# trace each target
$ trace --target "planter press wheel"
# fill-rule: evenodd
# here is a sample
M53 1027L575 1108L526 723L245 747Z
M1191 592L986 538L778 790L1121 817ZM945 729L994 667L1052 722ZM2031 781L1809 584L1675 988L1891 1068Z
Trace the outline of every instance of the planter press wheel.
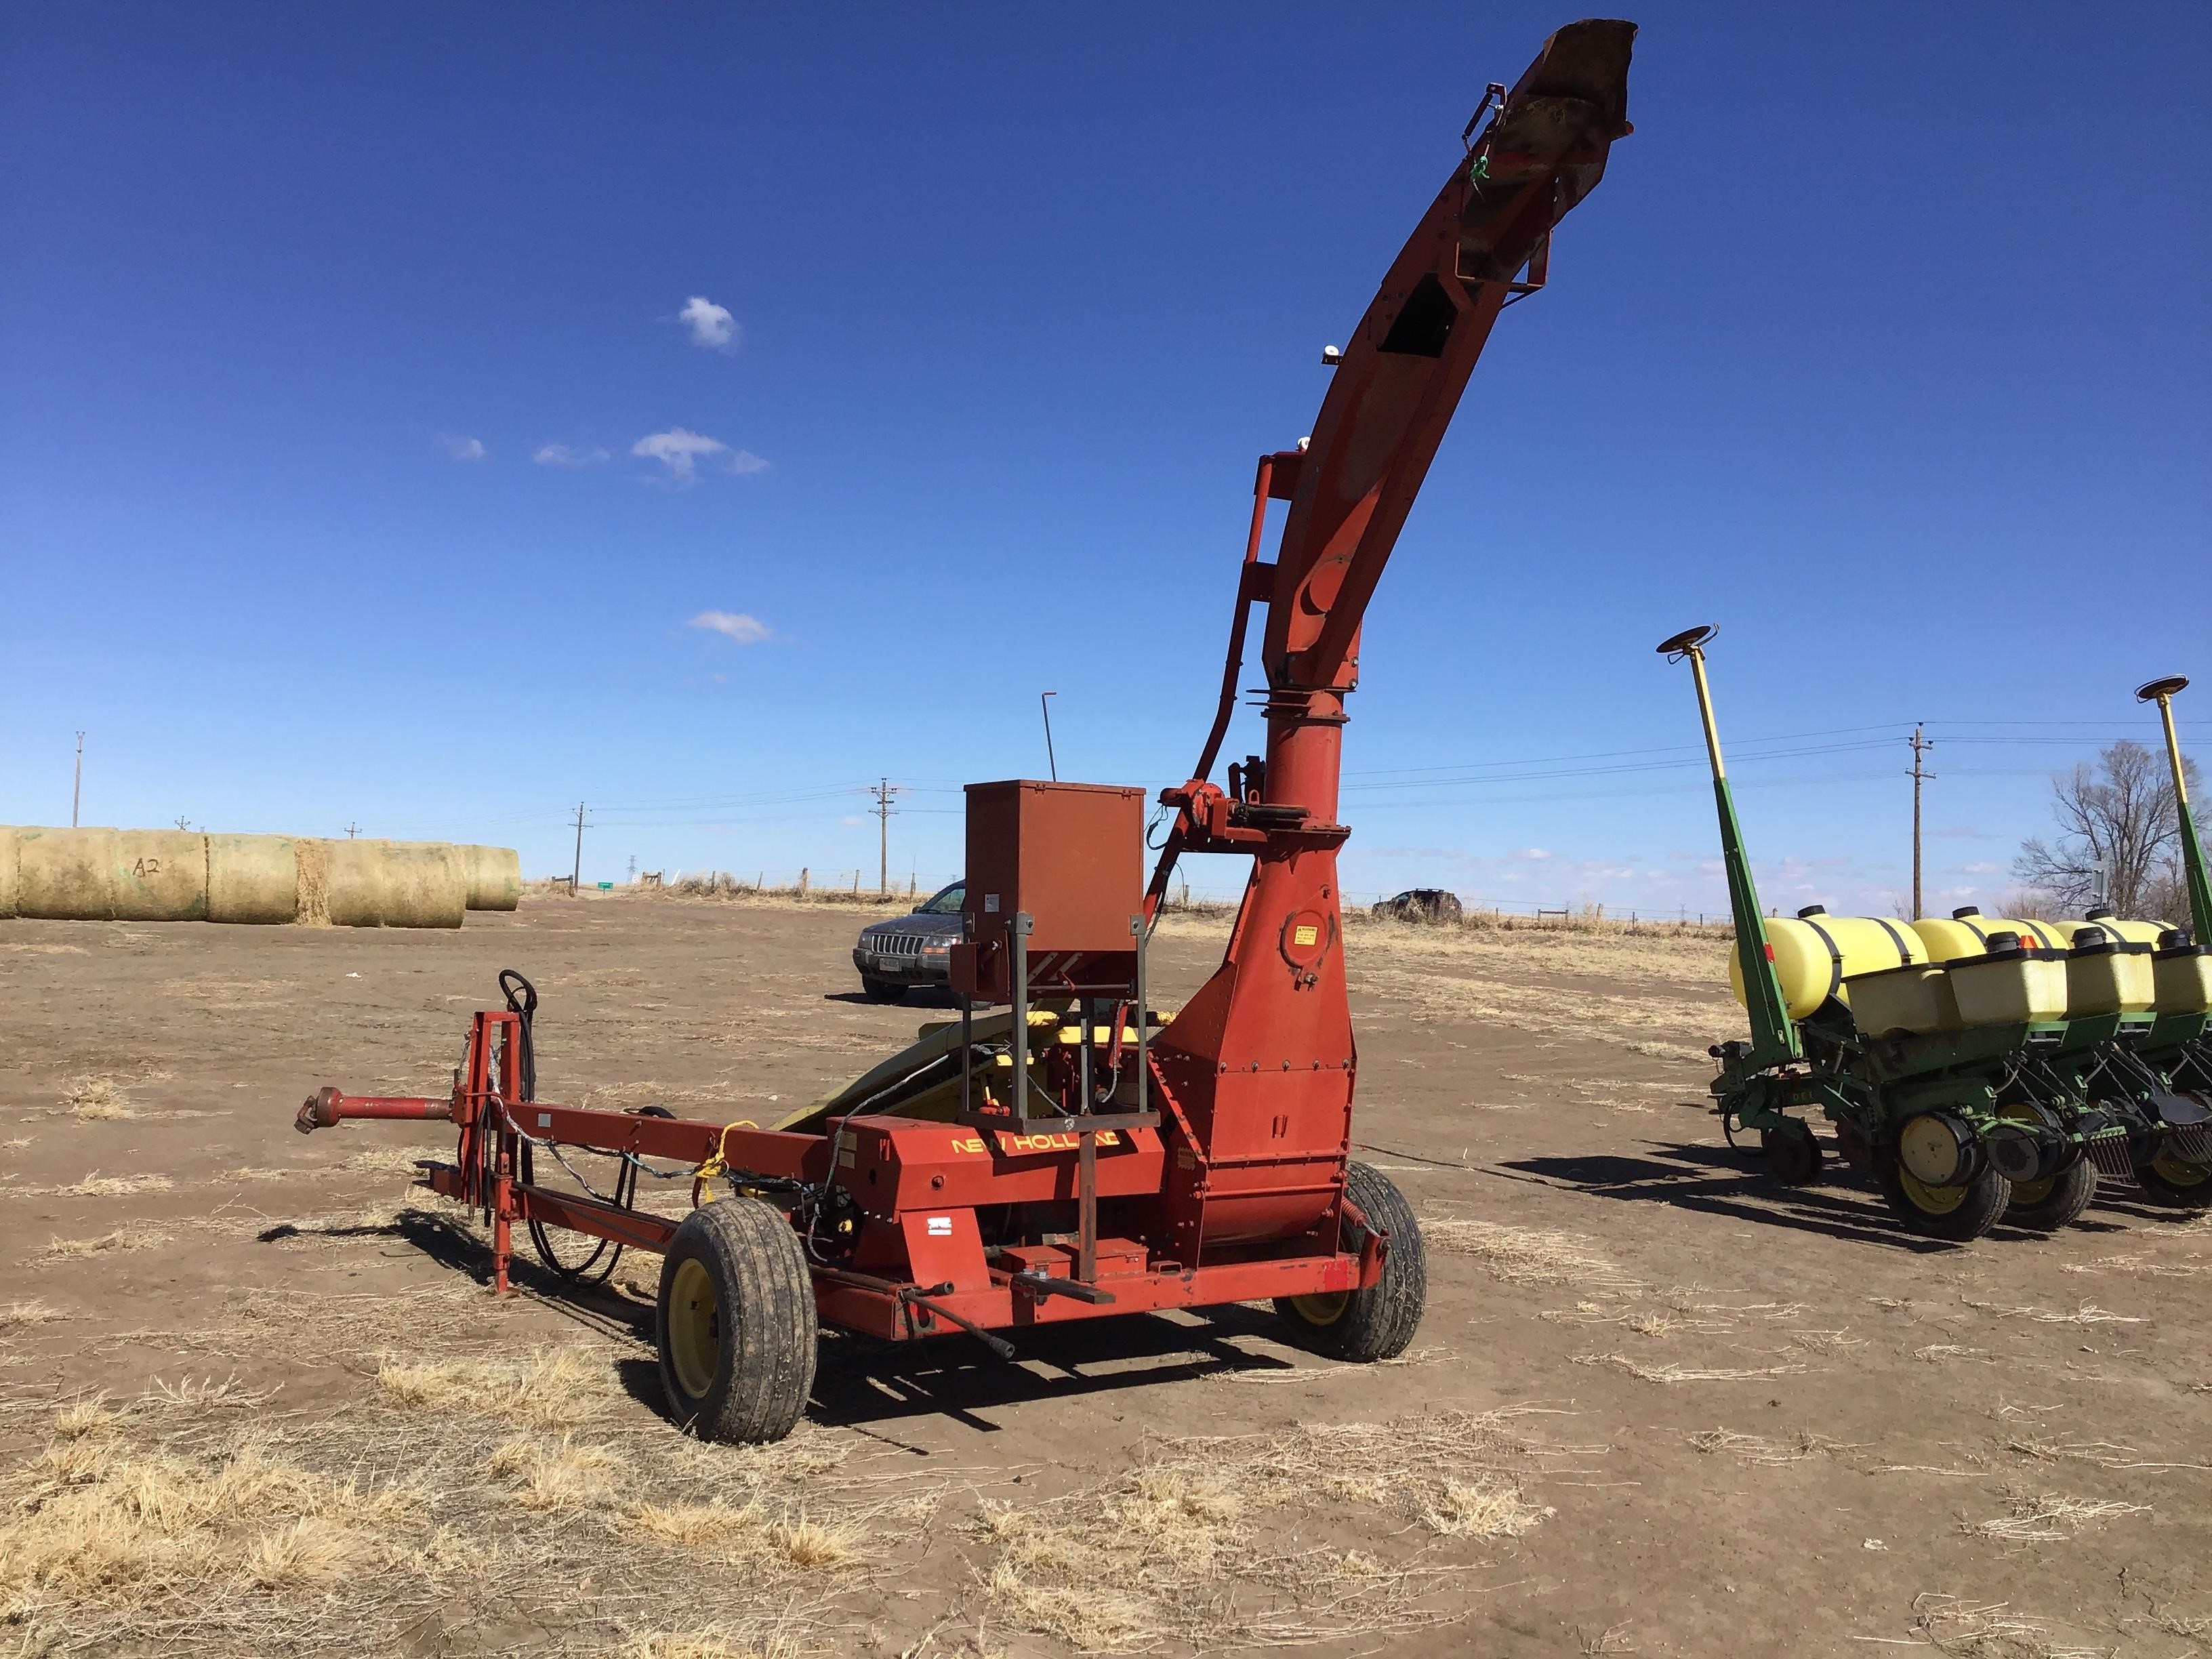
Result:
M1923 1236L1960 1243L1971 1241L1987 1232L2004 1213L2011 1194L2011 1184L1994 1170L1985 1167L1964 1184L1934 1186L1913 1176L1893 1153L1881 1158L1877 1179L1886 1204L1909 1230Z
M1770 1173L1778 1180L1792 1186L1809 1185L1820 1180L1824 1159L1823 1151L1809 1126L1796 1119L1785 1119L1778 1127L1760 1130L1760 1144Z
M655 1323L661 1376L672 1413L682 1425L704 1440L739 1443L772 1442L787 1435L805 1407L816 1372L818 1331L811 1281L800 1240L784 1214L759 1199L738 1195L696 1208L678 1228L664 1260Z
M2097 1185L2094 1166L2084 1157L2052 1176L2033 1182L2013 1184L2002 1219L2006 1224L2037 1231L2053 1231L2078 1219L2093 1200Z
M1403 1197L1385 1176L1364 1163L1353 1162L1347 1168L1346 1195L1370 1222L1388 1234L1389 1247L1381 1279L1368 1289L1276 1297L1274 1305L1288 1340L1300 1346L1330 1358L1362 1363L1395 1358L1411 1344L1425 1309L1426 1281L1425 1248L1417 1220Z
M2173 1207L2202 1208L2212 1206L2212 1166L2190 1162L2168 1151L2162 1151L2158 1158L2136 1168L2136 1174L2145 1196L2159 1204Z
M2033 1181L2012 1182L2010 1198L2002 1219L2006 1224L2033 1231L2051 1232L2075 1221L2087 1210L2098 1188L2095 1167L2085 1155L2077 1155L2074 1162L2053 1175ZM2031 1106L2014 1104L1998 1108L2001 1116L2032 1124L2050 1121L2050 1115Z

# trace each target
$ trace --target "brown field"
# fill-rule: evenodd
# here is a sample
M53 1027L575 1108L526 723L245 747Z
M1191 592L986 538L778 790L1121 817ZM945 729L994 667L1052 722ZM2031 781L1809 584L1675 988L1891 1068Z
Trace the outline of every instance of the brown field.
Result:
M532 901L449 933L12 921L0 930L0 1654L629 1654L640 1659L1220 1652L1291 1647L1318 1655L1870 1655L1897 1648L1983 1659L2212 1652L2212 1224L2118 1200L2053 1240L1999 1234L1965 1249L1906 1239L1856 1180L1782 1190L1721 1147L1705 1101L1705 1044L1738 1030L1718 940L1688 934L1352 927L1347 941L1363 1048L1358 1138L1427 1220L1431 1301L1413 1352L1382 1368L1336 1367L1278 1343L1265 1309L1113 1321L1028 1337L1012 1366L958 1338L908 1349L831 1337L808 1422L773 1449L702 1446L659 1418L645 1259L582 1302L550 1296L542 1273L495 1303L470 1219L408 1188L410 1159L444 1150L434 1130L358 1125L302 1139L289 1120L312 1087L441 1093L470 1011L512 964L540 987L540 1091L550 1098L738 1116L859 1073L935 1012L860 1002L847 957L857 907L672 896ZM1176 918L1156 953L1164 999L1188 993L1218 955L1219 919Z

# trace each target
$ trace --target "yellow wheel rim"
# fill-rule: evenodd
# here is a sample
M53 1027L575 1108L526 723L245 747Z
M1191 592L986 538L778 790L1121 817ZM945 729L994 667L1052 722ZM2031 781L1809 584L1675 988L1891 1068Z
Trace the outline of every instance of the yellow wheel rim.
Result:
M2212 1167L2187 1162L2167 1152L2163 1152L2152 1163L2151 1168L2168 1182L2179 1187L2198 1187L2212 1181Z
M1318 1293L1297 1297L1290 1300L1304 1322L1316 1327L1328 1327L1336 1322L1343 1316L1350 1301L1350 1292L1340 1291L1330 1293Z
M1905 1194L1915 1207L1929 1215L1946 1215L1956 1210L1966 1201L1969 1187L1964 1184L1952 1187L1934 1187L1924 1182L1900 1165L1898 1171Z
M667 1316L669 1353L677 1379L686 1395L694 1400L702 1399L711 1388L719 1371L720 1325L719 1302L711 1276L697 1259L686 1259L677 1267L669 1299Z

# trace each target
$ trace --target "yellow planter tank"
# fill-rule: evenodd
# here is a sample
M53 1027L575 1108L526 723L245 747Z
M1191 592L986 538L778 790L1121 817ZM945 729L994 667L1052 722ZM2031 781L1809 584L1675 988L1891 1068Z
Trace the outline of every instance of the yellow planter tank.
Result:
M2110 921L2086 923L2075 932L2075 943L2067 959L2069 1014L2075 1017L2148 1012L2155 1002L2154 945L2117 937L2118 927Z
M1905 924L1893 918L1832 917L1818 907L1811 907L1794 919L1768 919L1765 927L1790 1018L1806 1019L1832 995L1850 1003L1848 981L1860 975L1928 961L1928 951ZM1741 964L1732 952L1729 969L1732 990L1740 1004L1745 1000Z
M2167 937L2173 941L2154 953L2154 1011L2160 1014L2212 1012L2212 956L2193 943L2184 945L2179 942L2188 935L2171 933Z
M2054 935L2039 935L2032 923L1984 916L1971 905L1954 911L1951 919L1924 919L1910 924L1924 945L1930 962L1942 963L1978 957L1986 953L1990 937L2002 931L2019 934L2037 948L2064 949L2064 942Z
M1948 975L1965 1026L2056 1022L2066 1018L2069 1012L2068 958L2060 952L2019 945L2020 933L2010 927L1992 931L1993 946L1980 957L1957 960L1949 964Z
M1947 968L1923 963L1902 965L1854 977L1845 986L1855 1022L1864 1034L1881 1037L1959 1030L1962 1024Z

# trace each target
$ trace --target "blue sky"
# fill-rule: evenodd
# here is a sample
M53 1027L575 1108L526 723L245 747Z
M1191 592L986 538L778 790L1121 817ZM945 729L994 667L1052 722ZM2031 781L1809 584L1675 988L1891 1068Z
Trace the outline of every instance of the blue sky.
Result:
M957 867L962 781L1042 771L1037 694L1050 689L1062 775L1159 787L1184 775L1210 716L1255 456L1306 433L1339 342L1447 169L1485 81L1513 79L1566 13L1539 7L1021 8L167 7L13 7L0 33L0 820L66 823L74 732L86 737L85 822L492 840L520 846L529 872L565 871L580 799L586 878L644 868L875 872L865 783L902 783L891 861L927 882ZM1712 672L1768 899L1875 905L1907 882L1910 723L1930 725L1930 890L1994 898L2020 836L2044 831L2047 774L2106 740L2154 733L2129 691L2155 672L2202 676L2185 732L2212 738L2204 91L2212 12L2201 6L1853 5L1648 7L1630 94L1637 131L1558 240L1550 289L1503 319L1370 613L1346 751L1349 891L1437 882L1474 899L1691 912L1723 906L1687 679L1650 647L1691 622L1721 623Z

